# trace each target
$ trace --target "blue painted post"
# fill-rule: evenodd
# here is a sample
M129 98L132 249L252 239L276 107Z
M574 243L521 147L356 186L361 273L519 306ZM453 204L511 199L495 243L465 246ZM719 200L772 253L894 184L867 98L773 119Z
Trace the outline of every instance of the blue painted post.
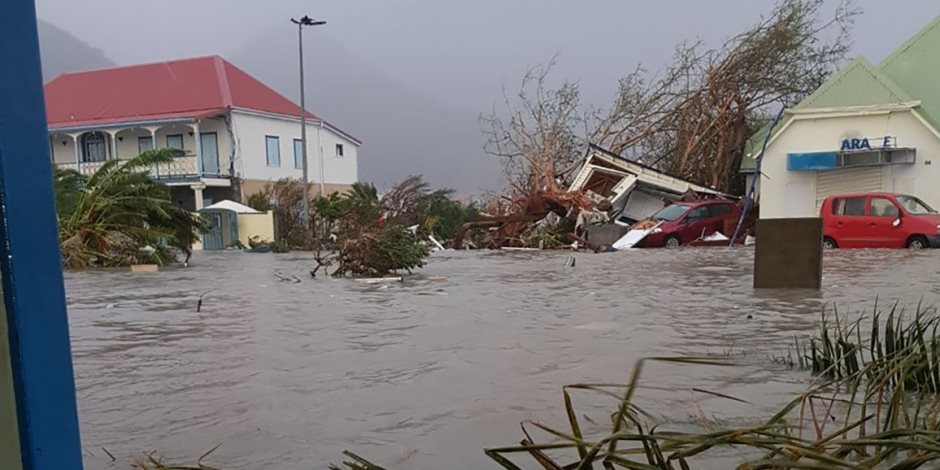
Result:
M78 470L82 468L81 451L66 308L56 223L45 115L36 17L34 0L6 0L0 18L0 56L4 63L4 70L16 72L0 74L0 216L0 270L2 274L3 299L7 320L22 462L24 470Z

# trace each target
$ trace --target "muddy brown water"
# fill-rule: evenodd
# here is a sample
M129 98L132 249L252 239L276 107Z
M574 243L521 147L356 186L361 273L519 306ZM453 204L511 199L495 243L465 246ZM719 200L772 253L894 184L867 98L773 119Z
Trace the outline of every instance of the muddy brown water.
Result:
M678 249L578 255L576 267L565 269L565 253L448 252L435 254L419 275L399 285L365 285L351 280L309 279L310 259L302 254L273 255L230 253L196 255L191 266L148 275L109 271L66 273L66 281L85 461L89 469L128 468L130 459L148 449L187 463L222 442L208 461L227 469L318 469L341 460L344 448L399 469L498 468L482 452L483 447L514 445L522 438L518 423L528 418L564 426L561 385L582 382L626 382L636 361L642 357L733 353L740 364L733 367L654 365L645 368L638 405L676 427L701 415L730 424L766 417L810 383L810 375L775 364L769 358L815 327L824 304L835 303L845 312L870 308L873 300L933 303L940 298L940 251L838 251L826 253L823 291L756 291L750 288L753 252L747 249ZM602 424L613 405L601 397L576 393L574 400L581 416ZM692 388L720 391L752 402L749 406L696 392ZM196 312L197 297L206 291L202 311ZM297 276L299 283L277 281L278 277ZM119 459L113 464L102 446Z

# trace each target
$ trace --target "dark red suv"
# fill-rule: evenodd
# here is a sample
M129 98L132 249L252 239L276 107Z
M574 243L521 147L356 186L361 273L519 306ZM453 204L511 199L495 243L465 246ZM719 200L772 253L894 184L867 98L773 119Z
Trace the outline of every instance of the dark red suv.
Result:
M640 242L637 247L676 247L699 239L717 232L723 231L726 223L729 219L737 220L740 212L736 203L732 201L718 200L702 200L689 202L676 202L662 209L651 217L652 221L662 223Z

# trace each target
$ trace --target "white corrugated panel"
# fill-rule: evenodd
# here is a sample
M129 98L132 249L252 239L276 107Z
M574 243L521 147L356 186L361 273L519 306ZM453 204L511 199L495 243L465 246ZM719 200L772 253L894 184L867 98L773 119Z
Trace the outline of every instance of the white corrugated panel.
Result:
M876 192L885 191L884 184L884 167L879 166L847 168L817 172L816 191L816 208L817 214L824 199L829 196L843 193L866 192Z
M635 220L641 220L651 216L664 207L664 203L662 198L656 197L643 192L640 190L634 190L630 195L627 203L622 214L622 216Z

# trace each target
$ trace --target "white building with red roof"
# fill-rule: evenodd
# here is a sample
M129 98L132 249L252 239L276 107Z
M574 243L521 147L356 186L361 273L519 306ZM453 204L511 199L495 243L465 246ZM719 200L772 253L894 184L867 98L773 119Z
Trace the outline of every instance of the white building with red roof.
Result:
M172 187L174 200L193 211L225 199L244 200L269 182L282 178L302 178L302 149L299 106L220 57L212 56L60 75L45 86L46 109L52 158L56 165L91 175L108 159L127 159L154 148L176 148L184 151L184 156L152 170L154 178ZM307 116L308 176L312 192L322 187L327 193L345 190L358 179L358 139L308 111Z

